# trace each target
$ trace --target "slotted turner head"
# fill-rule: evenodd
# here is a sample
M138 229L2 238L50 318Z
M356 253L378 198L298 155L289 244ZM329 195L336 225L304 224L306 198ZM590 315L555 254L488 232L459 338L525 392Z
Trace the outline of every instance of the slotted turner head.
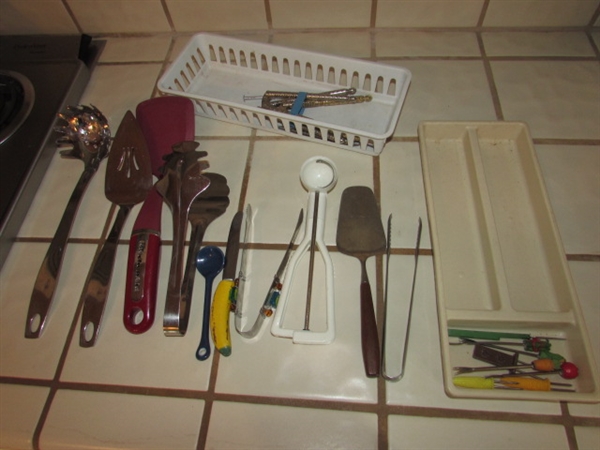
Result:
M153 184L151 162L145 138L136 119L131 111L127 111L116 133L107 161L105 185L105 194L108 200L119 205L132 205L142 202L151 188Z
M370 256L384 253L386 248L386 239L377 204L373 191L365 186L353 186L345 189L342 194L338 222L337 235L336 239L338 248L342 253L359 258L366 258Z

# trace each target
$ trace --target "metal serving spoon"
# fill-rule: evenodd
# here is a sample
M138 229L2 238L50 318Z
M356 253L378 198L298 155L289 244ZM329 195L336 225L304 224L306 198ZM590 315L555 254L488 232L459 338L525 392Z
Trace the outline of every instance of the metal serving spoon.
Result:
M50 246L40 268L30 301L27 317L25 334L25 338L38 338L43 330L55 291L62 264L65 249L72 225L82 197L90 181L97 170L101 161L108 153L111 140L111 134L107 119L95 106L69 106L66 113L58 116L67 123L54 129L64 135L56 141L59 147L72 146L70 150L60 151L63 157L83 160L84 170L72 193Z

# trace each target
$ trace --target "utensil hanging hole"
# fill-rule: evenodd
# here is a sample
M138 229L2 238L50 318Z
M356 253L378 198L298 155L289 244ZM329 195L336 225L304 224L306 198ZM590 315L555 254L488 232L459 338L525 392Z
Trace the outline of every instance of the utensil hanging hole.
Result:
M83 337L85 341L85 342L89 343L93 340L95 332L95 327L93 323L91 322L87 322L83 328Z
M29 319L29 323L28 324L30 333L36 333L39 331L41 323L41 315L39 314L35 314Z
M130 320L133 325L140 325L144 319L144 315L143 311L139 308L135 308L131 311L130 316Z

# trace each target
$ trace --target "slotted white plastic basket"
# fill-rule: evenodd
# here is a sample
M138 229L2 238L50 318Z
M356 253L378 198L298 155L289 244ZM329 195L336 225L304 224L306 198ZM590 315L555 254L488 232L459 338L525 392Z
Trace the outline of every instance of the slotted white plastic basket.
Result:
M159 90L164 93L188 97L194 101L196 114L202 116L372 155L380 154L387 139L393 134L411 79L411 73L405 68L323 54L209 34L201 33L194 36L158 83ZM321 92L354 87L359 95L372 95L372 102L350 105L307 108L301 117L260 108L260 100L245 101L243 96L262 96L265 91Z

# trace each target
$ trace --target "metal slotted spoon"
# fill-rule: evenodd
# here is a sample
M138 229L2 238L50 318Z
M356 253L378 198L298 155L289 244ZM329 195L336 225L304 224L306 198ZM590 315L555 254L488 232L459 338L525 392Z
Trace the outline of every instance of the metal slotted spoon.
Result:
M56 127L56 131L64 135L56 141L59 147L72 146L72 149L61 151L63 157L82 160L84 164L84 170L80 177L68 202L66 208L40 268L31 297L27 315L25 338L38 338L44 328L58 280L68 238L82 197L90 181L97 170L101 161L108 153L111 140L111 135L107 119L95 106L69 106L66 113L58 115L67 125Z

